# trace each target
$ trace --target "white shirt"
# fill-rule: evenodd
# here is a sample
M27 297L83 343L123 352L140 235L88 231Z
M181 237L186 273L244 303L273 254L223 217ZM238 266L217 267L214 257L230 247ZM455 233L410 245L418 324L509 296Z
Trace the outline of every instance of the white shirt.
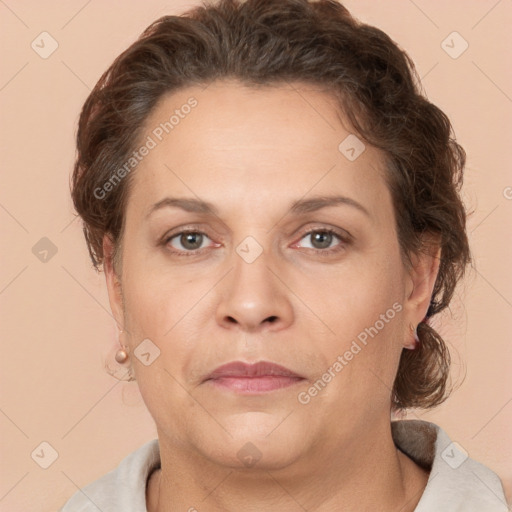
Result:
M501 481L495 473L485 466L467 456L462 447L452 442L443 429L433 423L420 420L400 420L391 422L393 439L396 446L418 464L430 471L428 481L415 512L507 512L508 510ZM76 492L59 512L146 512L146 482L152 470L160 466L159 445L157 438L142 446L122 460L118 467Z

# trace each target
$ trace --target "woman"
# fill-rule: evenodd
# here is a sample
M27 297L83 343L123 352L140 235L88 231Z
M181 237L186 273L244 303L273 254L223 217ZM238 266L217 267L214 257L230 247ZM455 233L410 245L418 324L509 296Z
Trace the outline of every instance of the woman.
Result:
M420 94L412 62L382 31L355 21L341 4L328 0L312 3L302 0L226 0L197 8L180 17L167 16L154 22L105 72L84 105L79 124L72 194L95 268L104 267L111 308L120 329L120 346L116 357L129 379L136 379L159 436L129 455L117 468L73 495L62 511L223 511L368 510L391 511L507 511L501 480L491 470L473 460L437 425L423 421L391 421L390 416L411 407L433 408L448 397L449 352L430 319L447 307L470 259L463 206L459 196L465 152L453 139L449 119Z

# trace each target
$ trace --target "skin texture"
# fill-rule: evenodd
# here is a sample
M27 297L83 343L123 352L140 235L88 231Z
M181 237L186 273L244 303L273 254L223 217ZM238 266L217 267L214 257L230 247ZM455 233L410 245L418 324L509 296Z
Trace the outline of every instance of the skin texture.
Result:
M390 425L390 396L402 349L413 341L409 325L417 325L425 315L438 269L438 248L412 259L413 267L405 267L399 250L392 201L384 179L384 155L370 146L354 161L349 161L337 147L351 132L330 95L299 83L254 89L226 79L203 87L190 87L163 98L146 121L143 140L193 95L199 104L141 160L135 172L127 205L120 275L113 271L111 240L104 238L106 278L112 312L123 331L121 342L128 347L141 394L157 426L162 468L151 475L147 490L148 510L253 511L415 510L429 475L393 446ZM283 365L306 379L294 386L250 397L216 389L202 380L219 365L236 360L248 362L270 361ZM366 328L374 325L396 303L402 307L307 405L298 402L298 394L309 389ZM293 201L340 194L360 203L369 214L345 203L298 215L288 212ZM216 215L166 206L146 217L152 206L168 196L200 199L212 203L218 210ZM161 352L148 367L135 358L132 351L147 337ZM248 235L258 243L263 252L250 264L236 250ZM258 449L259 461L249 468L238 455L249 443ZM183 237L168 238L187 228L206 235L195 246ZM333 229L349 241L334 237L323 242L307 231Z

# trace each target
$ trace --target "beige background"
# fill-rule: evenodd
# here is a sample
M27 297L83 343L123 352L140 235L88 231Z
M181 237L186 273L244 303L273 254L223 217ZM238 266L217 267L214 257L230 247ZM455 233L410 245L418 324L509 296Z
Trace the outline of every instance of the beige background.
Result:
M179 13L195 1L28 1L0 0L2 62L0 83L2 184L0 191L0 218L2 230L0 281L1 332L0 431L2 442L0 492L0 511L55 511L76 490L114 468L123 457L156 435L154 425L140 398L135 383L120 383L106 373L102 365L116 347L116 326L110 314L103 276L92 271L79 220L75 220L69 194L69 177L73 161L75 127L80 108L98 78L116 56L129 45L150 22L164 14ZM511 67L505 65L511 49L512 6L510 0L394 1L352 0L345 2L355 16L382 29L408 51L416 63L427 94L451 117L458 138L469 154L464 193L468 206L476 211L468 224L476 267L459 290L451 315L445 316L440 329L452 347L454 383L462 384L447 402L432 412L415 411L408 415L439 423L471 456L499 473L512 499L512 346L510 339L512 308L510 217L512 206L512 176L509 169L512 98ZM455 30L470 46L455 60L443 50L442 41ZM59 43L56 51L44 60L30 45L45 30ZM58 250L43 263L31 250L45 236ZM50 462L51 450L40 443L49 443L59 456L46 470L35 463ZM463 41L453 36L445 43L460 51Z

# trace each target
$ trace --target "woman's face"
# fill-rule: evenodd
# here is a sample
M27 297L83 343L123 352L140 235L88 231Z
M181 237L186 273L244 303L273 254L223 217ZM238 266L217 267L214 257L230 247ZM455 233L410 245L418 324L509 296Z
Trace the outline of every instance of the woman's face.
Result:
M121 298L111 266L105 266L112 310L123 329L142 396L156 423L160 439L223 465L242 466L247 455L259 458L260 468L278 468L352 442L359 436L368 436L389 419L391 391L403 346L411 342L409 323L417 324L425 314L433 280L415 276L404 267L399 250L392 200L384 179L383 155L368 145L364 148L340 123L333 98L300 85L250 89L233 81L211 83L205 90L194 86L163 98L146 122L138 159L127 205L122 257ZM284 366L303 378L284 388L245 394L204 380L218 366L235 361L250 363L268 361ZM185 229L197 235L180 236ZM105 240L107 255L111 247Z

